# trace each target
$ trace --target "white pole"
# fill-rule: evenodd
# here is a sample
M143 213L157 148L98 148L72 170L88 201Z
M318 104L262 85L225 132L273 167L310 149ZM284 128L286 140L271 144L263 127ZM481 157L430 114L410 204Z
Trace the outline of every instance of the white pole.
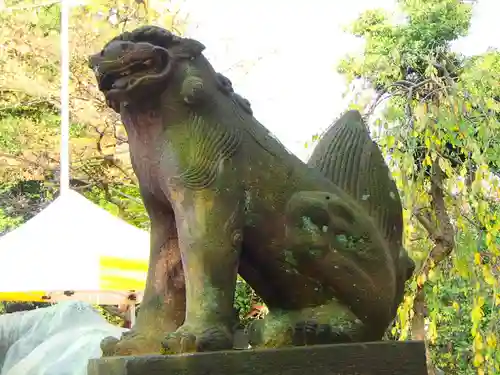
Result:
M61 0L61 20L60 39L61 61L61 117L60 162L60 194L62 195L69 190L70 169L69 136L69 94L70 74L69 63L70 59L69 46L69 26L70 4L70 0Z
M131 328L135 325L136 319L136 302L134 301L130 301L133 303L131 303L128 311L130 324L130 328Z

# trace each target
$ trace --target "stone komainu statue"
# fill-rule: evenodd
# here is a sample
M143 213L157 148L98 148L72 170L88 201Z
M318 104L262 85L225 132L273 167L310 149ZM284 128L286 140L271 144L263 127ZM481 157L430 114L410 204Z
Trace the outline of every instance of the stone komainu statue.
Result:
M196 40L178 37L161 28L146 26L117 36L89 61L109 106L119 113L128 133L132 164L138 179L143 200L151 220L151 255L146 289L136 327L120 340L105 340L102 345L105 355L164 352L171 353L228 349L232 347L232 330L236 322L233 304L236 279L238 272L264 300L270 311L268 316L249 327L253 346L277 346L377 340L381 338L402 299L404 284L413 270L413 264L402 247L402 210L399 195L378 147L371 139L358 112L348 111L324 134L307 165L291 154L253 116L250 103L234 92L230 80L215 71L202 54L204 46Z

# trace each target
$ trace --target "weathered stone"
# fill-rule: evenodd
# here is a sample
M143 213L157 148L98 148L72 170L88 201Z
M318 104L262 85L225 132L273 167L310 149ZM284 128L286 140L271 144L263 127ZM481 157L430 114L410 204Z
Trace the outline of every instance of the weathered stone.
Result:
M425 348L423 342L387 342L352 344L322 345L303 347L255 350L227 351L166 356L137 356L102 358L90 361L88 368L88 375L249 375L275 375L279 374L294 375L314 374L321 375L427 375L425 355Z
M204 46L195 40L175 36L160 27L147 26L117 36L89 61L109 106L120 114L128 134L132 164L139 181L142 196L151 221L151 259L143 305L134 331L120 341L103 344L105 355L159 352L160 336L165 335L162 345L167 353L225 350L232 347L236 322L233 306L236 274L240 273L271 309L269 316L250 327L252 344L271 347L379 340L394 316L404 284L410 273L409 259L401 245L400 204L397 190L387 190L397 195L385 210L378 207L387 198L379 191L393 186L379 150L349 112L336 123L340 126L319 142L317 153L308 166L290 153L253 116L249 101L234 93L230 80L216 72L202 54ZM359 160L370 167L369 187L352 167L345 174L337 173L350 159L337 157L335 150L343 151L343 130L356 133L357 141L348 143ZM361 195L366 187L375 197L366 203Z
M375 222L388 245L392 248L391 253L398 254L399 265L396 269L398 276L398 289L394 307L395 314L404 293L404 282L410 277L414 270L414 263L408 256L402 246L403 218L401 200L394 180L390 177L391 173L378 146L371 138L367 127L358 111L350 110L345 113L331 126L322 135L307 164L321 171L324 175L350 195L363 206L368 214Z

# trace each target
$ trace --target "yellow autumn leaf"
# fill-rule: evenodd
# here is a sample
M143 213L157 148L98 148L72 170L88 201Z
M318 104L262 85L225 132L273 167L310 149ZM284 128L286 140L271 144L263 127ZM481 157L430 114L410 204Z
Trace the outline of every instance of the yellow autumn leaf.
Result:
M493 333L489 333L487 336L486 340L487 346L491 349L493 349L497 347L497 339L495 334Z
M484 345L481 334L477 334L474 338L473 343L474 348L476 351L480 351L484 349Z
M434 270L436 269L431 269L430 271L429 269L428 276L428 280L433 281L436 279L437 275L436 271Z
M452 171L452 169L450 161L444 158L439 158L439 164L442 169L446 172Z
M454 309L458 311L460 307L459 305L455 300L452 305Z
M485 302L485 298L483 296L479 296L478 298L477 296L476 302L477 306L482 307L484 306Z
M482 185L480 180L477 179L473 181L471 185L471 189L474 194L477 194L481 192L482 190Z
M425 119L427 118L427 114L426 105L423 105L421 104L416 107L415 112L416 117L420 119Z
M484 279L487 284L491 286L495 286L497 284L497 280L496 279L492 273L489 266L485 265L482 269Z
M475 336L477 333L477 325L472 325L474 326L470 329L472 330L470 331L472 336Z
M421 286L426 282L426 278L425 274L420 274L417 278L417 285Z
M480 353L475 353L473 361L474 366L477 367L481 366L483 364L484 360L484 356Z
M461 277L468 277L469 273L469 266L468 261L462 258L458 258L455 262L455 266L458 272Z
M475 284L475 287L476 291L480 291L482 287L481 283L478 280ZM482 296L481 298L480 296L478 300L482 301L481 300ZM483 301L484 299L484 298L482 299Z
M490 217L493 222L493 226L492 224L487 234L491 237L497 237L500 230L500 221L498 221L497 216L494 214L492 214L491 217Z
M386 145L388 148L392 148L395 144L395 137L392 135L390 135L386 137Z
M429 138L425 138L424 143L427 149L430 149L431 143L430 139Z
M430 341L430 342L434 344L438 336L436 324L433 320L429 323L428 330L428 338Z
M476 306L472 309L471 314L472 322L475 323L476 323L480 322L483 316L483 312L481 306Z
M482 264L481 263L481 257L480 253L476 252L474 255L474 261L476 265Z
M487 234L486 232L485 241L486 245L488 245L488 246L493 243L494 239L493 241L493 237L491 233L492 232L488 232Z

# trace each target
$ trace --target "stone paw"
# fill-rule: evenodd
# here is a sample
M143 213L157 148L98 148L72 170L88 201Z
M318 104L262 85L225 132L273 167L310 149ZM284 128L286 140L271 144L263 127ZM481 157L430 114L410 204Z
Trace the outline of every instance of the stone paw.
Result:
M262 318L257 320L254 320L250 322L246 328L249 340L249 344L253 347L257 347L264 346L266 340L265 337L265 322Z
M112 336L108 336L103 339L100 343L100 347L102 352L102 356L105 357L114 356L115 351L116 347L117 344L120 340Z
M253 347L265 347L269 348L287 346L292 345L293 331L292 326L285 320L282 321L269 316L265 318L252 321L247 327L247 331L250 345Z
M217 351L226 350L231 350L233 345L233 335L231 329L221 325L194 327L196 326L182 325L177 331L167 334L162 342L163 346L163 354L175 354L195 352Z
M113 337L107 337L101 341L101 349L104 357L115 356L143 355L150 354L160 354L162 350L162 344L163 335L157 334L129 331L123 334L119 340Z

